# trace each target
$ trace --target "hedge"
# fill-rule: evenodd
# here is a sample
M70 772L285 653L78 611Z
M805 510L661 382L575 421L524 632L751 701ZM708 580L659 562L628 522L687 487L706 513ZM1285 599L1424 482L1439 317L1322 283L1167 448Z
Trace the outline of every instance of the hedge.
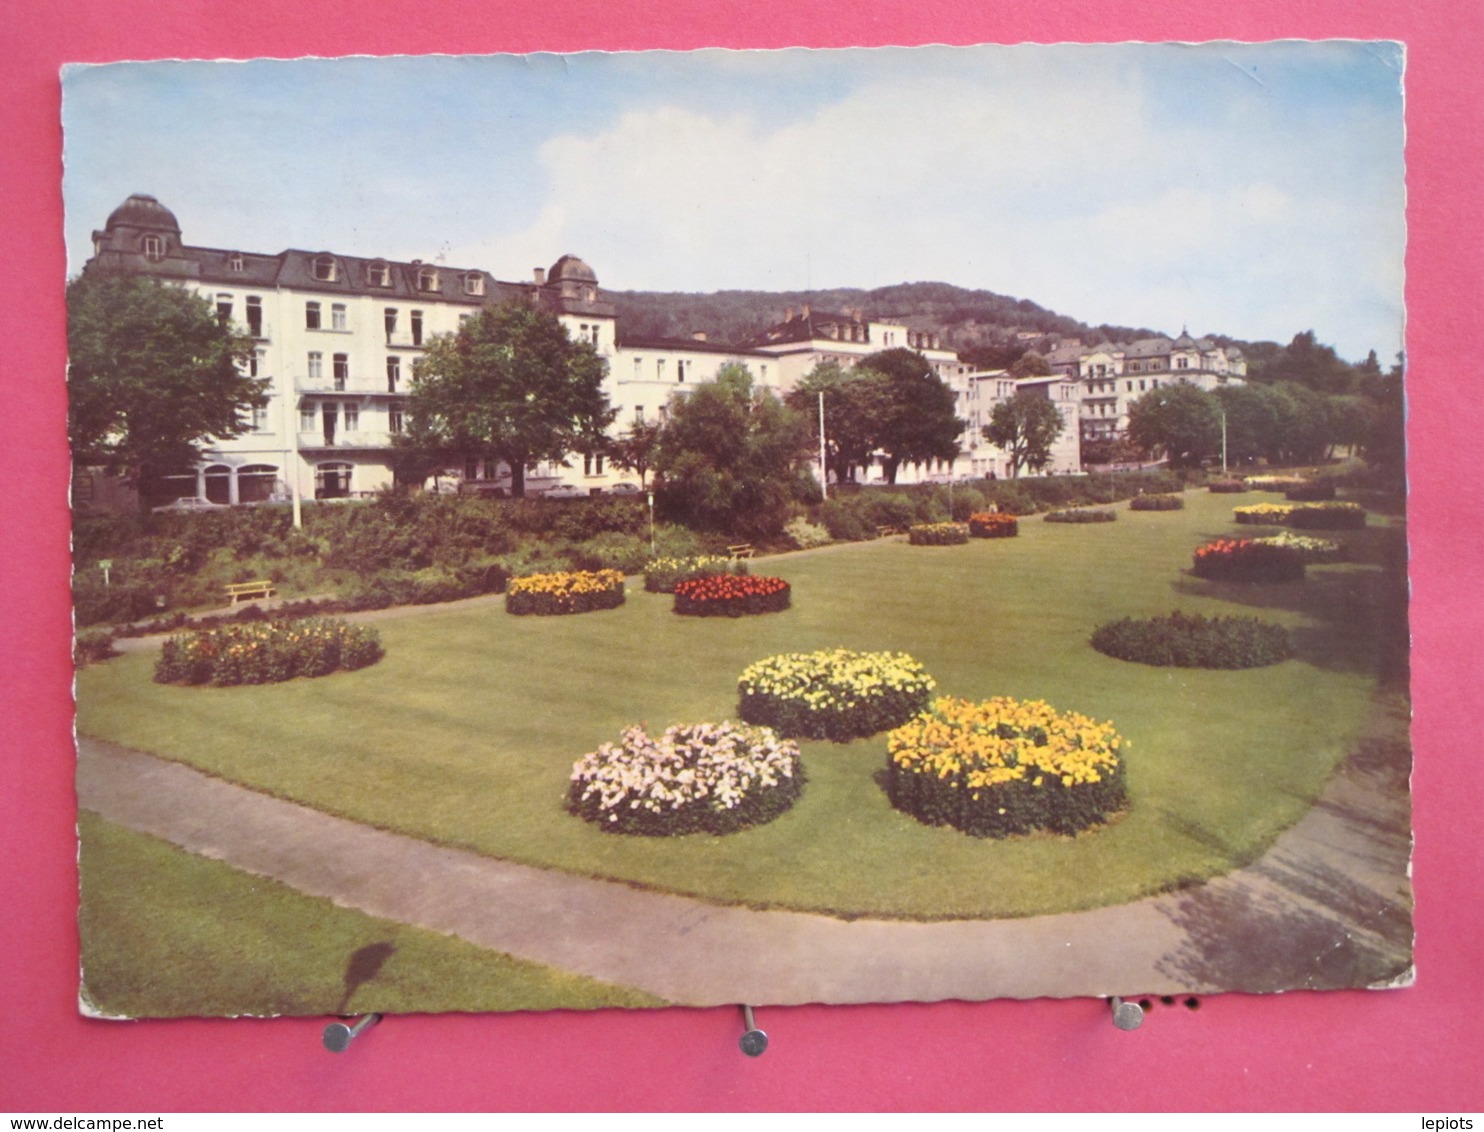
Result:
M1367 524L1367 512L1360 505L1349 502L1316 502L1294 505L1288 519L1288 526L1299 529L1363 529Z
M1153 494L1136 496L1130 502L1130 509L1136 511L1170 511L1183 509L1184 501L1181 496L1172 494Z
M1249 489L1242 480L1232 480L1213 480L1208 485L1209 491L1213 493L1246 493Z
M1252 617L1229 616L1210 618L1177 611L1167 616L1147 619L1127 618L1102 625L1092 634L1091 643L1095 649L1116 659L1156 666L1220 669L1246 669L1279 663L1293 654L1287 629Z
M1018 520L1016 516L1002 513L983 512L971 515L969 519L969 532L972 537L981 538L1001 538L1016 537L1018 533Z
M899 726L926 707L936 684L917 661L903 652L864 652L836 649L807 653L778 654L752 664L739 677L739 716L746 722L766 725L791 738L829 739L841 743Z
M1000 838L1040 831L1071 835L1103 823L1128 806L1123 763L1118 751L1124 744L1112 726L1075 713L1060 713L1044 702L997 698L978 703L943 696L927 711L890 734L884 787L892 806L928 825L953 827L973 836Z
M556 615L578 613L615 608L625 601L624 576L616 570L601 570L536 574L512 579L506 593L506 612L517 615Z
M910 545L921 546L942 546L967 544L969 537L969 525L960 523L945 522L939 523L912 525L908 531Z
M226 686L282 682L300 676L319 677L341 670L359 669L378 661L384 653L376 630L330 618L309 618L295 621L274 621L237 625L167 638L155 667L154 680L160 683Z
M1285 491L1285 498L1290 501L1303 502L1330 501L1336 498L1336 488L1334 482L1328 478L1323 480L1301 481L1290 486Z
M783 611L790 607L792 589L783 578L749 575L743 576L719 575L682 581L674 589L674 612L681 615L734 617Z
M1218 539L1197 549L1194 554L1194 571L1197 576L1211 580L1274 583L1301 580L1306 572L1302 555L1294 548L1248 539Z
M1116 521L1117 513L1111 510L1079 509L1066 509L1051 512L1044 516L1044 521L1056 523L1081 524L1109 522Z

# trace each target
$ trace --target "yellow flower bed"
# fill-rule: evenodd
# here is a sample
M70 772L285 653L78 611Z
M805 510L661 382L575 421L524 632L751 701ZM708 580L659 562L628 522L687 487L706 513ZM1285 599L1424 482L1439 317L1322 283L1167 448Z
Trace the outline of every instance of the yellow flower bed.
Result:
M1287 522L1294 509L1294 504L1262 503L1234 508L1235 521L1240 524L1271 525L1281 525Z
M917 661L903 652L857 652L843 648L815 652L773 655L748 667L739 678L739 715L746 722L771 726L787 737L826 738L839 742L872 735L903 723L925 707L936 684Z
M595 571L579 571L536 574L512 579L506 591L506 610L513 614L554 614L575 613L616 607L624 602L624 575L618 570L606 569Z

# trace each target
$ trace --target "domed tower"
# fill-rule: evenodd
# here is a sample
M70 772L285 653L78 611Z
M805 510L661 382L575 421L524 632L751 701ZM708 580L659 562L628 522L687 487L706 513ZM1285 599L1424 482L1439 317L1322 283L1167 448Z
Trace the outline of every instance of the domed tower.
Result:
M94 261L144 271L165 270L167 264L177 272L185 266L180 227L174 214L153 196L137 193L130 196L109 215L103 230L93 232Z
M593 270L581 259L574 255L562 255L547 272L547 284L556 288L562 299L580 303L595 303L598 297L598 280Z

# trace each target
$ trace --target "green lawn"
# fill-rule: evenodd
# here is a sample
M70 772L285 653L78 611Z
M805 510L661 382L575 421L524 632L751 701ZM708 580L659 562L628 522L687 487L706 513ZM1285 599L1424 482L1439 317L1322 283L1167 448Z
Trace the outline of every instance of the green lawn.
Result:
M150 682L152 655L131 655L83 670L79 677L80 730L163 755L268 792L371 824L493 855L733 902L861 915L934 918L1015 916L1112 904L1227 871L1252 858L1302 815L1336 764L1366 731L1377 681L1385 578L1374 564L1311 568L1308 582L1272 587L1209 584L1186 575L1193 546L1215 535L1237 533L1230 508L1251 498L1189 492L1184 512L1132 512L1120 504L1118 522L1083 526L1021 519L1021 537L937 548L884 540L754 563L791 580L795 607L786 613L736 620L674 617L668 597L633 591L622 609L558 618L509 617L497 608L435 612L381 624L387 658L365 671L268 687L213 689L162 687ZM1034 697L1113 722L1126 738L1131 812L1113 826L1078 837L985 841L922 825L890 808L872 776L885 762L885 738L803 747L810 783L797 807L772 824L723 838L651 839L604 834L561 809L571 762L637 720L654 727L726 717L735 711L735 680L746 664L774 652L832 647L906 650L923 662L947 694ZM1118 616L1166 613L1175 608L1208 613L1257 612L1298 629L1299 657L1271 668L1233 672L1166 670L1121 662L1096 653L1086 642L1098 623ZM1377 561L1380 541L1401 534L1376 527L1346 536Z
M96 1009L117 1015L165 1016L530 1010L665 1005L653 996L512 958L435 932L381 920L191 854L84 812L80 817L83 904L80 924L87 999Z

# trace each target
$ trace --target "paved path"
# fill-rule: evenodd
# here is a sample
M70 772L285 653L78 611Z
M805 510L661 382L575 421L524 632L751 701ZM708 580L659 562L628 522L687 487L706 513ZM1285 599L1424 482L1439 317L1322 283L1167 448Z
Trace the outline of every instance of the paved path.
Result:
M372 915L456 935L474 944L693 1005L964 999L1248 990L1378 984L1407 977L1411 939L1407 869L1410 838L1405 749L1363 752L1347 762L1314 809L1255 865L1192 890L1093 911L1008 920L925 923L834 919L818 915L728 907L489 858L358 824L259 793L138 751L84 737L79 740L80 805L120 824Z

